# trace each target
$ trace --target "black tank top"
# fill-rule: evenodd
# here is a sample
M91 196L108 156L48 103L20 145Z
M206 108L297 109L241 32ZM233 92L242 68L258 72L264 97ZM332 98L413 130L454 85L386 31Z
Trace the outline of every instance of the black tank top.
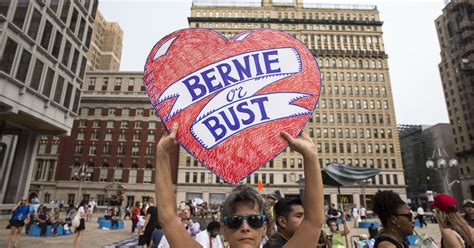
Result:
M390 243L396 246L396 248L409 248L409 246L404 243L401 244L397 241L387 236L385 236L382 234L376 239L375 243L374 248L378 248L378 246L381 242L385 241Z

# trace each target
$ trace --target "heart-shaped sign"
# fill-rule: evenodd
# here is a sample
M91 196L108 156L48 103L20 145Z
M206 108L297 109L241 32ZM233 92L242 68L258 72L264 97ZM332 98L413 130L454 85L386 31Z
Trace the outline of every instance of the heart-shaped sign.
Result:
M259 29L240 33L229 40L217 32L207 29L183 29L166 36L155 45L148 56L145 67L144 80L149 96L156 112L168 129L175 123L179 124L177 139L179 143L199 161L226 182L234 184L242 179L279 154L289 144L280 137L280 131L285 131L294 136L299 133L308 120L318 101L321 85L319 68L310 51L299 41L286 33L269 29Z

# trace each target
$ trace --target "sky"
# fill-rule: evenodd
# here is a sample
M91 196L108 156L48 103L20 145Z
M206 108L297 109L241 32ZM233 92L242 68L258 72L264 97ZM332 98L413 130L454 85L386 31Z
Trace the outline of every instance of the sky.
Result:
M381 19L384 23L382 27L385 50L388 55L389 70L397 120L397 124L422 124L427 125L449 122L438 67L440 60L440 49L435 27L434 20L440 15L445 4L443 0L329 0L302 0L306 2L341 4L368 4L377 5ZM187 19L190 15L192 0L100 0L99 9L107 21L118 22L124 32L123 47L120 71L143 71L145 60L155 43L168 34L180 29L189 28Z

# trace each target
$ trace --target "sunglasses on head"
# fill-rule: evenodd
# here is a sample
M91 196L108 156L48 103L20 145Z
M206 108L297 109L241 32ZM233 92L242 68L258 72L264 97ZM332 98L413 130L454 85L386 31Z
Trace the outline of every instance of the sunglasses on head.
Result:
M223 220L224 224L230 229L239 229L245 220L249 226L254 229L257 229L262 227L266 219L266 217L263 213L259 215L238 216L225 216Z

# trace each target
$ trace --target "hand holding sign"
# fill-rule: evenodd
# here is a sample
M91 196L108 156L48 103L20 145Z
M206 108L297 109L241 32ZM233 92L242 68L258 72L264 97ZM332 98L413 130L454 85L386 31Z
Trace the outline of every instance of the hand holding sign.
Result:
M285 131L294 136L301 131L316 105L320 90L320 74L317 64L309 50L299 41L285 33L268 29L260 29L242 33L229 40L214 31L205 29L184 29L170 34L155 45L148 57L145 67L145 84L152 103L168 130L172 123L179 123L180 128L177 132L178 142L198 160L221 178L230 183L236 183L281 152L288 145L280 136L280 131Z

